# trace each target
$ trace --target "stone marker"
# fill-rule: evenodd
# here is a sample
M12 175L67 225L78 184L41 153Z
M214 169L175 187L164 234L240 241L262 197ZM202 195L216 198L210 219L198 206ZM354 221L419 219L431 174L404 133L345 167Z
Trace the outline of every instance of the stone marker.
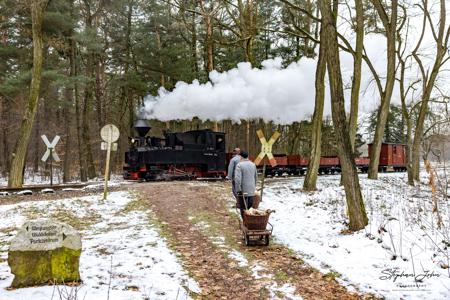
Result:
M78 232L72 227L66 224L50 220L41 220L37 221L28 221L20 228L15 238L12 240L8 254L8 263L11 271L15 276L11 286L14 288L46 284L56 282L61 283L76 282L80 281L79 266L79 260L81 252L81 238Z

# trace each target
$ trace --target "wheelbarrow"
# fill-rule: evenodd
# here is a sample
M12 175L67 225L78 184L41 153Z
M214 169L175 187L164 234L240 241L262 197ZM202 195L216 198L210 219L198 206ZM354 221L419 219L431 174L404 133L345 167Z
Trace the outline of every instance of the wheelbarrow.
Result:
M245 195L246 194L242 195L244 205L246 209L244 210L243 217L239 217L239 221L246 247L252 244L263 243L263 245L268 246L270 242L270 237L273 231L273 225L268 222L270 214L275 211L269 210L266 211L266 214L262 215L254 215L249 213L248 210L247 200ZM239 215L241 215L239 210L236 205L236 209Z

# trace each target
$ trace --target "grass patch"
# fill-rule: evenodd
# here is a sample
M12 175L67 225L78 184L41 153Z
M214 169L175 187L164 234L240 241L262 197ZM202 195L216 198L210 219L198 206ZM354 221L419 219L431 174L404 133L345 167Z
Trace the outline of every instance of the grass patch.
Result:
M336 280L336 278L341 278L342 275L339 273L335 271L331 271L329 272L324 275L325 277L325 278L329 279Z
M142 199L140 199L138 198L127 203L124 208L117 212L116 214L127 214L134 211L147 211L149 208L148 204Z
M274 279L277 281L288 282L289 280L289 275L283 271L279 270L281 271L276 272L274 275Z
M51 217L61 222L69 224L77 230L85 230L92 225L97 223L101 221L101 215L92 211L91 211L89 215L81 217L77 216L73 212L65 210L59 210L52 213Z

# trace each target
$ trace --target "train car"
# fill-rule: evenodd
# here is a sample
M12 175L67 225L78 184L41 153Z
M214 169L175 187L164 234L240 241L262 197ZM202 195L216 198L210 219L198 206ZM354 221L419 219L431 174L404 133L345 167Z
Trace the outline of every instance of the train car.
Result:
M274 154L274 157L277 162L277 166L273 167L269 164L267 157L264 159L266 163L266 176L296 175L304 175L307 171L309 160L306 158L299 155L294 155ZM406 171L406 149L404 144L384 143L382 145L380 156L380 166L379 171L384 172L391 170L397 172ZM320 164L318 170L319 174L334 174L342 172L339 158L336 156L320 157ZM355 164L360 173L367 173L369 168L370 158L368 157L357 157L355 160ZM369 144L369 154L372 152L372 144ZM264 161L258 166L261 170ZM229 160L227 156L227 166ZM253 161L252 157L249 158Z
M406 171L406 144L390 143L382 143L381 148L379 162L379 172L385 172L389 170L398 171ZM369 157L374 148L372 143L368 145L369 147Z
M220 178L226 176L225 161L226 163L225 144L225 133L219 132L214 132L208 129L190 131L179 133L164 133L164 138L146 136L151 129L144 120L138 120L134 127L139 136L130 139L130 149L125 154L124 179L139 180L145 180L190 179L202 177L212 178L210 177Z

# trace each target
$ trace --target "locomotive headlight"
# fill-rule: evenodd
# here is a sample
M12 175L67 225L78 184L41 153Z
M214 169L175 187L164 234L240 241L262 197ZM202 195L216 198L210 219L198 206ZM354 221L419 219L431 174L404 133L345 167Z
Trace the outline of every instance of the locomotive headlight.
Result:
M133 138L131 138L131 144L134 144L135 143L135 139Z

